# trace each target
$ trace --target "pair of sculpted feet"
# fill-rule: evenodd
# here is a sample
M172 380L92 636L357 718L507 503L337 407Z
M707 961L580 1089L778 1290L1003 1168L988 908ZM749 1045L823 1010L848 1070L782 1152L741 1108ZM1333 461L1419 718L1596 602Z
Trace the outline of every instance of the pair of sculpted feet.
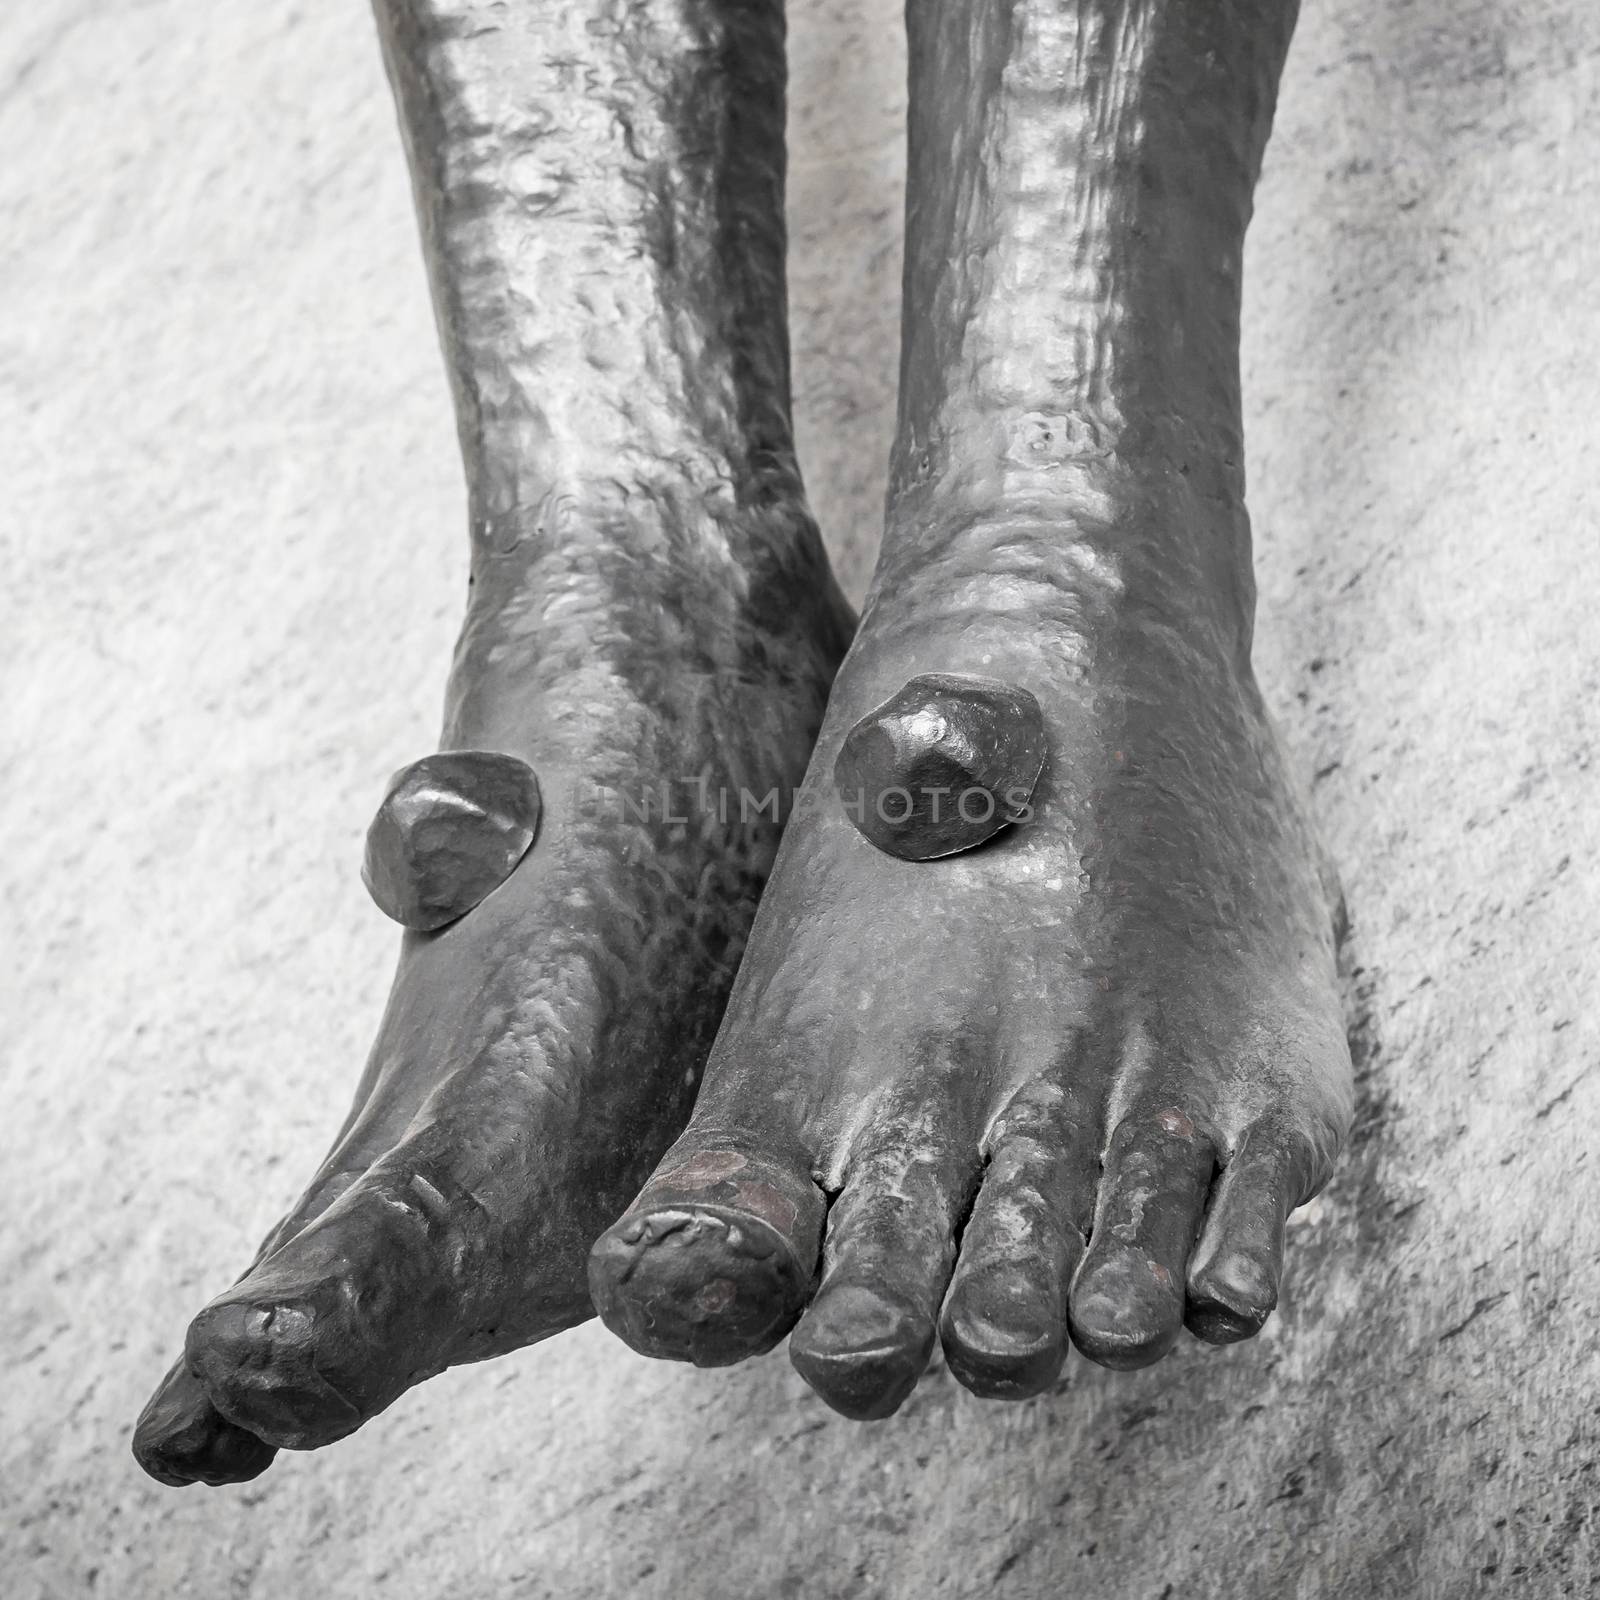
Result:
M547 798L539 842L504 885L443 934L411 935L356 1109L310 1189L244 1279L194 1320L183 1356L140 1423L140 1459L166 1481L233 1481L259 1473L278 1446L309 1448L342 1437L432 1372L538 1340L589 1315L584 1258L694 1107L692 1118L627 1213L598 1240L588 1270L595 1303L613 1330L646 1353L721 1365L770 1349L792 1328L791 1359L823 1398L847 1416L882 1418L906 1399L941 1339L953 1373L979 1395L1025 1397L1055 1381L1070 1341L1107 1366L1137 1366L1165 1354L1184 1327L1217 1343L1254 1334L1275 1304L1287 1214L1324 1180L1349 1117L1347 1060L1334 984L1331 904L1247 666L1214 631L1145 618L1063 517L1032 526L1011 516L968 524L903 581L881 585L835 685L812 759L809 791L786 834L747 949L743 940L776 840L766 808L717 828L715 800L687 828L623 805L574 805L575 789L637 795L662 771L713 775L716 788L758 796L798 783L845 623L816 570L794 572L793 611L806 630L785 641L745 634L727 661L665 660L665 639L632 638L617 660L574 668L549 627L530 634L524 594L481 597L457 676L526 722ZM850 726L911 676L966 671L1028 688L1043 709L1050 750L1029 819L968 854L903 862L869 844L831 793L832 762ZM699 1075L740 950L743 964L701 1084Z
M1257 1331L1277 1299L1287 1215L1325 1180L1351 1116L1351 1078L1335 979L1333 890L1267 721L1249 664L1253 593L1242 484L1238 333L1243 234L1294 10L1292 0L932 0L908 8L911 101L901 402L887 537L855 638L802 501L790 430L783 250L783 13L778 0L689 0L508 7L486 0L378 0L463 438L475 539L473 591L433 782L465 774L452 813L518 812L442 877L476 876L470 906L414 878L404 849L368 873L383 903L417 919L351 1116L309 1189L242 1279L201 1312L134 1434L139 1460L167 1483L242 1481L284 1447L313 1448L346 1435L432 1373L541 1339L592 1314L647 1354L722 1365L779 1343L828 1404L858 1419L891 1414L942 1341L953 1374L980 1396L1025 1397L1053 1383L1069 1348L1116 1368L1157 1360L1185 1328L1220 1343ZM1037 703L1043 751L1028 816L967 853L906 860L871 843L832 791L850 730L914 679L981 677ZM773 803L804 780L804 800L781 831ZM379 833L406 836L397 800Z

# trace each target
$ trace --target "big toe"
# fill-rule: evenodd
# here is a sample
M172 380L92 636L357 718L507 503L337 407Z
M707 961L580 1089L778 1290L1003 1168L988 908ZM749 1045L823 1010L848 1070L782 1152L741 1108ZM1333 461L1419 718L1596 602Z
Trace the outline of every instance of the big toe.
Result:
M707 1366L727 1365L772 1349L792 1327L809 1297L815 1275L825 1211L824 1195L806 1172L734 1149L694 1147L671 1152L628 1211L596 1243L589 1259L589 1281L595 1308L607 1327L640 1353Z
M349 1333L339 1325L337 1284L307 1285L293 1298L249 1291L247 1284L207 1307L191 1322L186 1341L186 1359L220 1414L278 1447L312 1448L352 1432L365 1418L364 1409L322 1371L322 1363L351 1355Z
M343 1438L417 1382L446 1366L449 1342L459 1319L448 1237L401 1183L391 1182L375 1169L362 1184L195 1318L188 1332L185 1357L220 1414L269 1443L286 1448L313 1449Z

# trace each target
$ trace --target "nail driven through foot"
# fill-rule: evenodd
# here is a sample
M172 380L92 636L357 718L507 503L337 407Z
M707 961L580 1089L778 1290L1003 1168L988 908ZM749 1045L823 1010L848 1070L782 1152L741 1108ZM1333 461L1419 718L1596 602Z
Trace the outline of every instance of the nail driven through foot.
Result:
M1047 740L1041 709L1033 694L996 680L967 675L922 674L858 722L845 738L834 767L835 786L845 810L866 838L885 853L907 861L933 860L975 848L1012 823L1028 819L1028 804L1046 760Z
M466 914L509 877L536 839L542 800L534 769L517 757L484 751L451 751L424 757L395 775L368 831L362 876L375 902L391 919L415 931L432 932Z

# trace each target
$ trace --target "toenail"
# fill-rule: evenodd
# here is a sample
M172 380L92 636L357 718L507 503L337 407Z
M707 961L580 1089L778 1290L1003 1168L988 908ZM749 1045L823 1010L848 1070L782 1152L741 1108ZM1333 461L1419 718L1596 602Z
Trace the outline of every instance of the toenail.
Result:
M945 1313L945 1324L949 1338L975 1354L993 1357L1027 1354L1046 1347L1058 1338L1058 1330L1037 1309L1004 1302L984 1301L979 1291L973 1291Z
M1275 1308L1277 1296L1275 1285L1260 1283L1245 1288L1238 1284L1206 1281L1191 1285L1185 1316L1186 1325L1199 1337L1214 1344L1232 1343L1258 1334Z
M960 1383L984 1398L1024 1399L1048 1389L1058 1378L1066 1355L1066 1329L1034 1308L982 1303L981 1289L961 1298L961 1303L947 1306L940 1325L947 1364Z
M508 878L534 842L542 810L537 778L527 763L513 756L487 751L454 751L425 757L395 775L368 831L362 876L379 908L396 921L416 931L434 931L463 916Z
M803 1342L812 1346L824 1346L834 1359L874 1359L884 1352L896 1352L909 1341L924 1337L919 1325L926 1320L908 1307L862 1285L844 1285L829 1290L820 1296L805 1330Z
M1193 1300L1211 1306L1256 1329L1263 1324L1277 1303L1277 1284L1268 1271L1258 1262L1239 1255L1228 1255L1200 1266L1191 1272L1190 1295Z
M930 674L919 676L857 723L846 737L835 764L835 785L846 813L869 841L889 855L912 861L934 860L976 847L1008 825L1031 818L1030 801L1046 757L1046 736L1039 702L1025 690L992 679L963 675Z
M1160 1127L1168 1134L1187 1139L1192 1138L1195 1132L1194 1124L1186 1115L1174 1108L1160 1112L1157 1119Z

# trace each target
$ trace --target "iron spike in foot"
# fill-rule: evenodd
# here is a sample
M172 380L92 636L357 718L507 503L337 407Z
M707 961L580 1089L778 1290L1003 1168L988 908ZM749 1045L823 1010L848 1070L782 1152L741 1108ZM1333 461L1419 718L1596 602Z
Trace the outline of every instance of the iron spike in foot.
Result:
M882 851L904 860L926 861L969 850L1028 813L1028 803L1045 761L1047 742L1041 709L1033 694L997 680L965 675L928 674L917 677L850 729L835 764L835 784L847 813L866 837Z
M487 751L449 751L425 757L395 774L367 834L362 876L375 902L384 913L410 930L434 931L466 914L509 876L532 845L541 815L541 795L534 771L519 758Z

